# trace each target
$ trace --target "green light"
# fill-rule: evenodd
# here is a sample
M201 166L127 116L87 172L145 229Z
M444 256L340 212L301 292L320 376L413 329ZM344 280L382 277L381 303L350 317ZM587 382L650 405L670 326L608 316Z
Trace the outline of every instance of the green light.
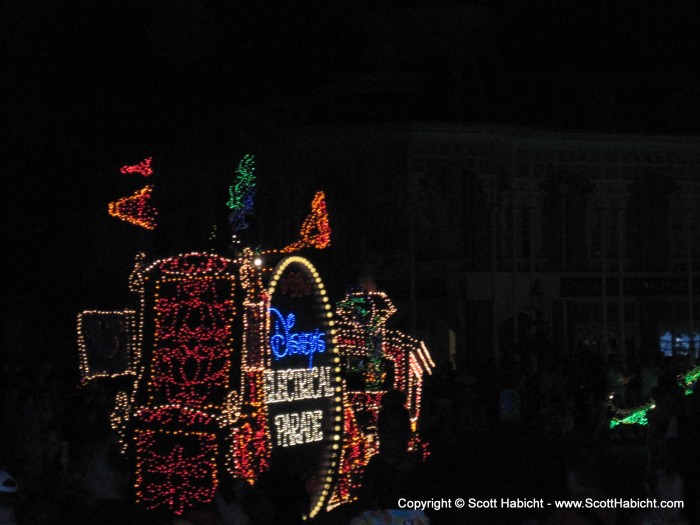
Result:
M624 418L612 418L609 424L609 428L612 429L621 424L631 425L636 424L642 426L648 425L647 413L656 406L652 404L648 404L632 412Z
M684 374L678 376L678 385L684 389L684 394L688 396L694 393L694 386L700 378L700 366L692 369Z
M363 297L352 297L343 301L339 301L337 305L338 308L344 308L356 311L364 318L369 315L369 310L362 306L366 306L368 301Z
M700 377L700 365L685 374L683 378L684 386L689 386L694 383L697 382Z
M246 154L239 163L236 172L238 175L235 184L229 187L229 193L230 199L225 203L229 208L235 211L241 211L245 209L247 205L246 201L251 194L255 187L255 177L254 173L255 169L254 160L254 156Z
M627 425L637 424L643 426L648 425L647 413L655 408L655 404L652 402L635 410L629 411L616 410L619 415L628 414L624 417L612 417L609 423L609 428L612 429L621 424L629 424ZM684 394L688 396L694 393L693 385L700 379L700 366L694 368L682 375L677 376L679 386L684 389Z

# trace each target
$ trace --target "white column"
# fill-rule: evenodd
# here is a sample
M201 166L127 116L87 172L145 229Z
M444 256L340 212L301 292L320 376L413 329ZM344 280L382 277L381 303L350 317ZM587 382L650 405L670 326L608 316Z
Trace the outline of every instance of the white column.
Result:
M694 340L694 314L693 273L693 230L692 226L694 215L694 210L688 210L687 217L687 232L688 254L688 307L689 333L693 350L696 350Z
M600 234L601 252L601 264L602 312L603 336L603 341L601 350L605 356L607 355L608 349L608 325L607 312L608 308L607 295L607 237L606 233L607 223L606 219L607 215L607 208L600 208L600 218L601 230Z
M624 211L621 207L617 207L617 245L618 267L618 299L619 303L618 316L619 328L618 333L620 360L626 372L626 361L625 334L624 324L625 320L624 309L625 304L624 297L624 270L623 265L624 259L623 244L624 240L623 231L623 225Z

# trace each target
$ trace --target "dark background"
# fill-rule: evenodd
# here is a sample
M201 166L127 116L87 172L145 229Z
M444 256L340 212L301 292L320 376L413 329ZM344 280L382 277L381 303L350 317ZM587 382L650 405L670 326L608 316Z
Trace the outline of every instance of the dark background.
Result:
M74 315L84 308L121 308L131 301L125 283L136 251L143 249L157 256L204 247L212 225L222 220L222 206L238 160L247 152L257 153L259 185L254 226L244 234L244 242L274 248L293 241L316 188L327 190L330 212L347 216L355 211L334 204L332 176L265 170L264 149L274 142L276 130L298 125L411 120L505 123L547 129L693 134L698 132L698 21L691 2L609 2L539 1L470 3L454 2L195 2L62 2L9 0L1 8L7 65L3 72L6 147L3 196L4 308L27 311L24 330L57 343L53 349L37 344L42 355L75 364ZM108 217L106 203L142 188L144 179L119 174L119 166L138 162L153 154L160 227L152 233ZM355 277L356 261L350 261L331 286L336 295ZM289 184L301 185L308 200L285 204Z
M280 247L294 240L316 189L326 189L335 246L343 246L354 215L365 211L334 194L333 174L289 172L266 164L265 152L274 146L278 131L305 125L413 121L508 124L533 129L676 135L697 135L700 85L700 25L694 1L541 0L465 2L391 1L321 2L173 0L164 2L7 0L0 7L2 46L7 63L2 71L4 140L2 197L3 201L2 364L20 364L30 378L43 362L52 364L62 386L79 384L76 314L85 309L119 309L137 306L126 285L136 251L145 250L155 258L207 247L210 230L225 217L226 186L232 182L237 161L246 153L256 153L259 183L253 226L243 234L244 244ZM446 496L464 496L463 480L468 472L473 494L506 496L503 480L511 477L512 496L543 496L538 487L554 483L551 466L556 450L539 442L505 450L483 439L493 450L481 455L454 440L444 448L443 485L457 487ZM119 168L154 156L154 201L160 211L158 228L151 233L108 216L107 203L142 188L146 179L119 174ZM335 302L361 269L360 261L351 258L335 266L331 250L312 254ZM629 473L611 462L608 467L622 478ZM3 381L14 380L12 368L3 366ZM643 484L620 483L631 494ZM449 389L449 381L434 380L433 387Z

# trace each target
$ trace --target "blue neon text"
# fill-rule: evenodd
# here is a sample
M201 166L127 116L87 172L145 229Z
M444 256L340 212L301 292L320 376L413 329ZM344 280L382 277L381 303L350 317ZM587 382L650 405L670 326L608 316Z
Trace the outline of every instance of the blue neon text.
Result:
M270 308L271 314L275 314L276 318L274 321L274 331L270 338L270 344L272 352L276 360L292 355L304 355L309 357L309 362L308 367L312 369L313 363L313 355L316 353L321 353L325 351L325 346L324 333L317 329L312 332L301 332L293 333L292 329L295 323L295 317L293 313L288 314L286 319L278 309L274 308Z

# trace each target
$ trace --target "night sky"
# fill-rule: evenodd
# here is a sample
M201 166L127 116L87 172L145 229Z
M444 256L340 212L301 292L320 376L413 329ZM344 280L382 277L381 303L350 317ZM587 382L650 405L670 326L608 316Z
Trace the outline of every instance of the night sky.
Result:
M243 111L281 97L297 97L317 87L339 85L356 73L374 68L372 41L387 24L372 24L371 20L411 20L411 11L426 19L423 27L414 28L417 44L400 49L391 70L406 68L435 77L435 85L446 81L448 72L427 66L425 61L439 65L439 42L447 42L456 54L488 45L497 55L499 74L542 73L554 79L565 70L611 78L610 90L616 76L629 77L625 98L644 98L648 77L669 78L679 86L698 79L698 20L691 9L693 2L589 2L555 1L493 2L465 7L462 15L438 35L429 15L449 17L453 9L448 1L440 8L427 8L428 2L354 2L344 8L318 1L305 2L302 9L287 2L199 2L188 0L169 2L71 2L69 7L60 2L11 0L3 3L2 15L11 75L5 76L10 89L6 113L16 141L27 150L61 152L67 148L170 147L180 151L183 142L194 142L192 149L220 148L240 139L252 117ZM636 131L653 124L639 122Z
M457 120L561 129L698 134L696 115L700 82L699 23L691 2L571 1L490 1L481 5L458 2L198 2L187 0L170 2L6 0L0 9L5 53L9 63L3 72L6 141L3 244L5 256L4 296L30 296L36 307L34 324L66 341L73 337L75 313L87 307L123 307L132 254L139 249L167 249L169 241L159 241L106 215L106 203L139 189L142 182L119 175L118 168L153 154L160 163L165 209L190 204L193 210L214 191L225 191L226 177L242 154L256 147L267 131L281 125L388 120ZM373 115L359 113L346 88L358 75L380 71L415 73L426 99L441 99L446 85L454 81L450 60L476 61L480 74L482 104L466 105L461 114L437 105L421 108L389 104ZM306 120L290 121L273 108L299 100L322 88L339 89L344 95L332 114L315 111ZM416 35L402 36L401 46L377 58L376 51L401 21ZM593 92L599 87L614 104L608 116L598 120ZM675 95L680 115L669 119L664 103ZM450 16L455 5L465 6L459 18Z

